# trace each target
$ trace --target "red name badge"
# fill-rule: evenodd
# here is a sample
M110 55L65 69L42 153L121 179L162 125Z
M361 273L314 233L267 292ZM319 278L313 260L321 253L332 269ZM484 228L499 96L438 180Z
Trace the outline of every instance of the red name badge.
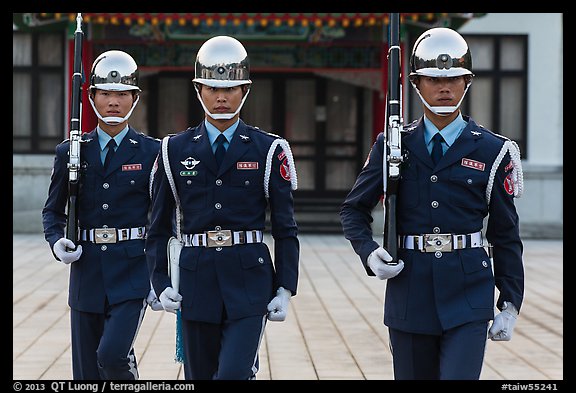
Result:
M138 163L139 164L128 164L122 165L122 171L135 171L142 170L142 164Z
M484 171L485 165L484 163L470 159L466 158L462 158L461 165L463 166L482 171Z
M258 168L258 162L237 162L237 169L240 170L257 170Z

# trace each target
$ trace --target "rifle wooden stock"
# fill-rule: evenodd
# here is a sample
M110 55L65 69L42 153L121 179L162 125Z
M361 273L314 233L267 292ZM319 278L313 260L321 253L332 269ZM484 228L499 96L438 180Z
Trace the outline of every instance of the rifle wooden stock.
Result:
M72 80L72 91L70 125L70 136L69 161L68 165L69 173L69 179L68 208L67 217L66 238L72 240L77 247L78 239L78 216L77 218L80 171L81 111L82 77L82 57L83 35L81 27L82 19L81 14L77 15L77 28L74 34L74 66Z
M390 25L388 61L388 86L386 106L385 127L384 161L383 165L384 171L384 209L385 213L383 246L393 258L390 264L394 264L398 262L397 250L398 246L396 207L397 188L400 177L400 165L403 159L401 149L401 136L402 124L401 101L400 36L400 13L390 13Z

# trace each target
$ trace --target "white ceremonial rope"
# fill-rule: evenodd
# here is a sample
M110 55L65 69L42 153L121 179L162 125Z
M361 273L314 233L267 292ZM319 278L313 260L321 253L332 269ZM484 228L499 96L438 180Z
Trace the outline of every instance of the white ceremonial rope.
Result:
M297 187L297 175L294 161L293 157L292 152L288 143L285 139L279 138L273 141L269 149L267 154L265 171L264 178L264 191L266 198L269 198L269 182L271 173L272 159L276 148L279 144L281 146L285 154L288 161L290 175L291 189L296 191Z

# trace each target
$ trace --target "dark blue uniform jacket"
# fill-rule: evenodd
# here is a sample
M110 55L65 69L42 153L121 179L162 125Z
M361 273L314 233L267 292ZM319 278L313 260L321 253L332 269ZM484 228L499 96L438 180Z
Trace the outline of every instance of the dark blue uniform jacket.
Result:
M524 281L522 254L523 247L519 234L519 220L514 204L514 185L511 181L511 153L502 150L506 139L476 124L472 119L465 117L468 122L467 126L435 167L424 143L424 125L422 119L406 127L402 137L402 148L407 158L402 165L397 197L397 235L414 235L440 233L468 234L483 230L484 219L488 216L485 236L493 246L493 265L484 248L471 248L442 253L441 258L416 250L399 249L399 259L404 260L405 266L398 276L387 281L384 320L386 326L413 333L437 334L443 330L472 321L493 319L495 286L499 293L497 305L500 309L504 301L511 301L519 310L523 301ZM372 211L383 195L383 157L384 135L380 133L371 150L369 157L356 182L342 206L340 215L345 235L359 256L368 274L375 275L367 265L368 255L379 246L371 231ZM494 172L489 205L486 192L491 173ZM498 166L492 167L498 156L502 158Z
M150 173L160 146L159 140L137 132L131 127L118 147L108 170L104 171L100 156L100 149L96 130L82 135L81 152L80 188L78 199L78 213L79 227L83 229L102 228L133 228L146 226L150 207ZM85 241L81 243L83 251L79 260L72 263L70 267L69 306L80 311L99 313L104 311L105 303L115 304L131 299L146 298L150 288L150 283L144 250L144 238L108 244L97 244ZM42 212L45 237L52 251L55 242L65 236L66 208L68 197L68 165L69 139L57 145L48 198Z
M297 290L299 254L299 245L293 207L293 199L290 178L286 176L286 158L280 145L273 153L267 199L264 190L266 161L269 148L278 137L247 125L240 120L219 170L203 123L172 136L169 140L169 161L183 210L182 234L197 234L218 229L235 231L248 230L265 230L268 209L274 246L274 263L266 243L241 244L221 248L183 247L180 257L180 277L179 292L182 296L182 318L219 324L225 317L232 319L267 314L266 307L280 285L295 295ZM146 243L149 264L153 267L153 284L158 295L171 284L168 274L166 248L168 239L174 232L174 198L164 170L164 162L160 156L153 182L154 197L150 231Z

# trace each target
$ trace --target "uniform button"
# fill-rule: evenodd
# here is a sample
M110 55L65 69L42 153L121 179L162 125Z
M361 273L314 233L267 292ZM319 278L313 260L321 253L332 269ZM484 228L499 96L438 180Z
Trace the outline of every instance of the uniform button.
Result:
M436 201L432 201L431 204L432 208L437 208L439 205L440 204Z
M484 260L482 262L483 267L488 267L488 263Z
M135 183L135 180L131 180L130 183L132 185L136 184Z
M221 229L221 227L220 226L216 226L215 229L216 231L220 231Z
M222 247L216 247L216 251L221 251L222 249Z
M437 182L438 178L437 175L432 175L430 178L431 182Z
M101 248L102 251L106 251L107 249L107 245L102 245Z
M250 181L248 180L247 180L244 182L245 186L249 186L250 185Z
M264 264L264 259L261 257L259 257L258 260L258 262L262 264L263 262Z
M470 179L467 179L467 183L470 184L474 183L473 182L472 179L468 178Z
M222 181L221 179L217 179L215 182L217 186L221 186L223 182Z
M442 256L442 252L440 251L436 251L435 253L435 257L437 258L441 258Z
M187 183L189 185L193 184L192 183L191 180L187 180L186 184Z
M215 206L216 209L221 209L222 205L220 203L216 203Z
M102 207L105 211L106 210L109 208L109 205L107 204L103 204Z
M108 189L110 187L109 183L105 183L101 186L105 189Z
M440 233L440 228L438 227L434 227L433 229L433 233L437 234Z

